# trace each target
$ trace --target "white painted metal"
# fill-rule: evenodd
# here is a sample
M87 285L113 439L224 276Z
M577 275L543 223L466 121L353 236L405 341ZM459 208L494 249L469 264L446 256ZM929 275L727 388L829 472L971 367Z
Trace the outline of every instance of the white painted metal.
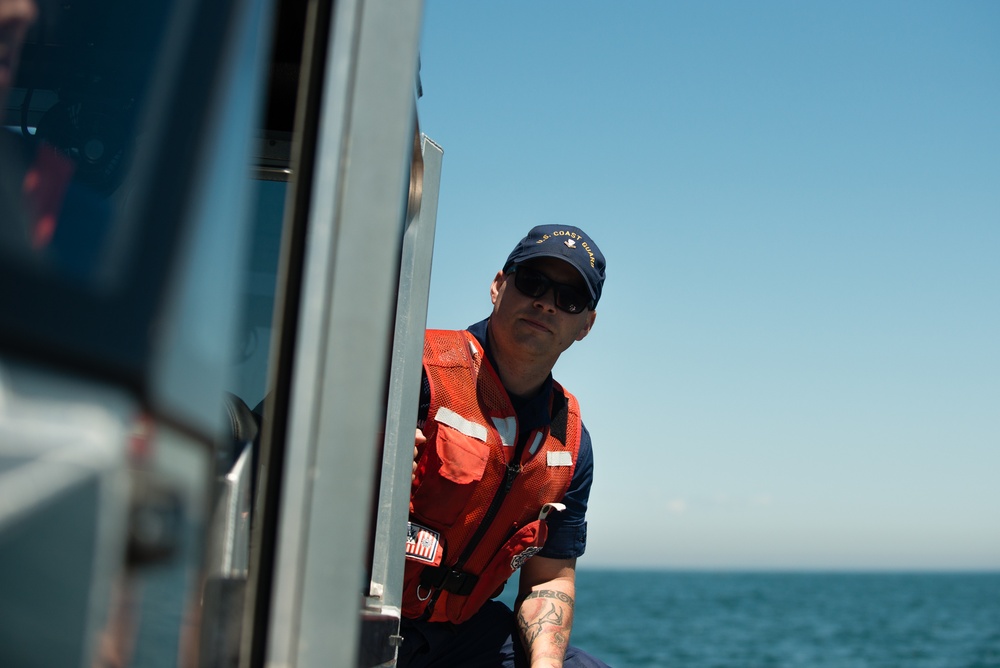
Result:
M409 226L404 241L399 286L399 300L397 305L380 488L371 582L367 607L373 610L399 617L403 579L404 553L411 481L414 428L416 424L423 349L443 150L427 137L422 137L423 183L419 214Z
M126 455L129 431L137 407L127 394L93 382L75 381L54 373L0 360L0 593L0 666L90 666L99 633L109 611L112 586L124 562L129 489Z

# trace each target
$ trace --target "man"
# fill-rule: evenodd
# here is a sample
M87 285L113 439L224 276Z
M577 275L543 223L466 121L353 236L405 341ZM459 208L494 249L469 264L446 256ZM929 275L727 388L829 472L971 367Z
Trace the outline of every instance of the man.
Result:
M562 352L587 336L594 324L605 277L605 259L593 240L577 227L551 225L534 227L515 247L490 287L492 316L462 332L430 331L426 332L420 422L417 432L403 601L401 668L432 666L606 666L569 645L575 595L575 561L585 551L587 506L593 470L590 436L582 423L576 399L552 379L551 371ZM493 599L516 570L521 571L515 612Z

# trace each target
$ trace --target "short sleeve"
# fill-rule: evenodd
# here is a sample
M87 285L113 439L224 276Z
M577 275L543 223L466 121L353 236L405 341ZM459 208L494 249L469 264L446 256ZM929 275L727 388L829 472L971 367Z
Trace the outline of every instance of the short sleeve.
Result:
M593 457L591 437L583 425L577 465L568 490L563 500L566 507L564 511L551 514L548 519L548 538L539 556L556 559L567 559L582 556L586 547L587 529L586 514L593 477Z

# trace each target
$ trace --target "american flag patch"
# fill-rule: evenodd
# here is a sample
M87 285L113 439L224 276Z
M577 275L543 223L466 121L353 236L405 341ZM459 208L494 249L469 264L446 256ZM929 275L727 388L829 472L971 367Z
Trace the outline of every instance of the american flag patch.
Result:
M442 556L440 548L440 533L409 521L406 545L406 558L434 565L439 565Z

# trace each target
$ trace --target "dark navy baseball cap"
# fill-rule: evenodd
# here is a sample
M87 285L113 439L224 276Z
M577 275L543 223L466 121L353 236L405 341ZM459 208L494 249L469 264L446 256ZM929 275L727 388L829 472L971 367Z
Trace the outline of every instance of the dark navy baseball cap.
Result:
M581 274L588 288L595 305L600 298L605 278L605 258L595 243L587 234L577 227L562 225L544 225L534 227L517 245L508 257L504 266L505 272L513 265L538 257L551 257L563 260L571 264Z

